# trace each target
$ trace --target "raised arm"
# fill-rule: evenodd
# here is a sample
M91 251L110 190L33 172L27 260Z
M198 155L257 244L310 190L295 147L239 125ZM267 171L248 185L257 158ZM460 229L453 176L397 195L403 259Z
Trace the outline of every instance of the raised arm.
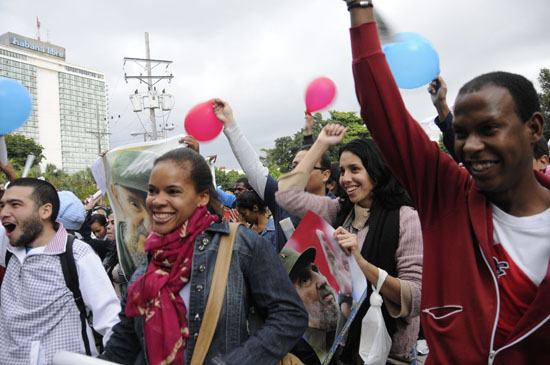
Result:
M313 136L313 126L315 121L313 117L310 113L306 112L305 114L305 118L303 132L303 137L302 146L311 145L314 143Z
M366 23L373 22L375 21L374 14L372 6L368 6L364 7L356 7L352 9L349 9L350 15L351 27ZM370 1L371 5L374 2Z
M432 102L437 111L438 115L434 121L443 134L443 143L446 148L454 159L456 160L454 149L454 131L452 128L452 124L453 116L447 103L446 97L447 95L447 87L446 83L442 77L440 75L428 85L428 92L430 93Z
M389 167L400 182L408 192L420 213L421 219L428 219L428 215L433 216L442 214L442 210L450 214L458 202L447 197L460 198L452 189L462 191L469 183L469 175L466 170L461 169L451 157L441 152L437 144L431 140L408 112L381 48L371 8L351 8L351 27L350 31L353 59L353 69L356 93L361 109L361 115Z
M337 124L327 124L323 129L314 143L304 157L292 171L296 174L304 174L308 176L314 168L316 163L320 160L324 153L332 146L341 143L348 128ZM282 191L286 190L291 187L298 186L296 179L282 178L279 181L279 190ZM303 182L307 183L307 179ZM288 177L293 176L289 174ZM303 181L300 181L299 184Z
M279 190L275 195L277 202L282 208L299 217L303 217L308 210L312 210L332 225L335 222L339 207L339 203L337 199L332 199L326 196L321 196L309 193L304 190L313 169L315 165L330 146L337 144L341 142L348 128L335 124L328 124L323 129L315 142L296 167L290 172L280 177L279 182Z
M264 193L269 172L268 168L263 166L256 152L245 136L235 121L231 107L228 103L219 99L212 99L214 112L219 120L224 124L224 133L228 140L234 155L236 158L248 179L249 183L260 197L262 199L264 199Z
M17 177L13 168L10 162L8 161L6 165L0 163L0 171L2 171L5 175L9 182L10 182L16 179Z

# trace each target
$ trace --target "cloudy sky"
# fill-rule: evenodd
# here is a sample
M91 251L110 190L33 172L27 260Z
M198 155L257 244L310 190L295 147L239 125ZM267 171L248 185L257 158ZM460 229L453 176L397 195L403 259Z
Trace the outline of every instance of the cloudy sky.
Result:
M150 122L145 112L138 116L132 110L128 95L137 88L143 92L146 88L135 81L124 82L124 71L131 75L138 70L128 64L123 68L123 57L145 58L144 32L149 32L151 58L174 61L167 71L175 76L172 83L160 83L158 87L175 96L175 106L167 121L177 127L168 135L185 134L183 123L189 108L214 96L230 101L237 120L256 149L273 147L275 138L292 134L303 126L304 94L308 82L319 76L327 76L337 84L338 96L331 108L342 111L358 111L359 107L354 94L348 26L350 18L342 0L296 0L252 1L224 0L196 1L90 0L86 1L0 0L0 34L9 31L29 37L36 36L36 16L40 18L42 39L66 48L67 62L103 71L108 85L110 115L122 116L111 123L111 147L139 141L143 137L130 137L130 131L143 132L140 120L150 129ZM451 104L459 87L474 76L487 71L504 70L523 74L538 85L536 78L541 67L550 67L550 0L488 0L480 1L402 0L386 1L374 0L375 7L394 31L417 32L431 40L439 54L441 71L449 86L449 99ZM402 94L412 115L421 121L435 114L425 87L414 90L403 90ZM222 133L217 139L200 147L203 155L218 154L217 166L239 168ZM164 74L161 67L155 74Z

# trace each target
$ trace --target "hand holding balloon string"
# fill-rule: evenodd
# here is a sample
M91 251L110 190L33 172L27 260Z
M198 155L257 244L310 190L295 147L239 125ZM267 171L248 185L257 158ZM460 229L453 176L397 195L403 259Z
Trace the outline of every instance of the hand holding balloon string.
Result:
M223 125L226 129L230 126L235 123L235 118L234 120L232 109L228 102L222 100L217 98L212 99L212 104L214 113L218 119Z
M313 127L315 120L311 114L306 111L305 114L304 130L303 132L304 136L311 136L313 131Z

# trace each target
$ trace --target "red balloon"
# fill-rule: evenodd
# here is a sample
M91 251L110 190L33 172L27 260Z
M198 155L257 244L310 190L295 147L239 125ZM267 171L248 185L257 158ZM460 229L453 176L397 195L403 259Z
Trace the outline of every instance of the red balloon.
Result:
M334 99L336 92L336 87L334 83L331 79L325 77L321 77L314 80L308 85L305 96L306 108L308 113L315 112L323 109L327 107Z
M223 125L218 119L214 113L211 99L209 101L196 105L190 110L186 116L184 124L185 129L188 134L193 136L197 141L204 142L210 141L216 138L220 133L223 127Z

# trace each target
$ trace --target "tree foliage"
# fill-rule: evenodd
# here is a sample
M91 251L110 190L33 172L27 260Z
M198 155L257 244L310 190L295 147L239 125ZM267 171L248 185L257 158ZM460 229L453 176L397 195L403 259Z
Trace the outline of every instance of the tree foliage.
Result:
M272 176L276 178L283 173L288 172L293 159L302 146L304 135L302 129L291 136L286 136L275 139L275 147L268 149L261 149L266 153L266 157L260 157L263 164L268 167ZM313 137L316 138L324 126L329 123L337 123L348 127L349 129L344 139L343 144L353 139L360 138L370 138L370 134L367 129L362 120L355 112L351 112L329 111L329 118L323 121L321 113L315 113L313 116L315 120L313 128ZM339 146L332 146L328 152L332 161L338 161L338 152Z
M242 177L246 177L247 175L241 174L237 171L233 170L227 171L223 169L216 168L215 169L215 175L216 183L223 191L231 187L234 187L236 180Z
M550 68L542 68L539 73L538 81L539 81L542 91L539 95L541 103L541 108L545 119L544 132L544 137L548 140L550 140Z
M80 199L83 200L87 197L94 194L98 189L94 179L90 168L71 174L65 172L52 164L48 164L45 169L40 175L44 177L46 181L50 182L53 185L60 191L66 190L71 191ZM35 174L34 170L32 174Z
M43 151L44 147L36 143L33 139L17 134L8 134L4 136L9 159L16 172L22 170L29 154L33 154L35 156L34 165L38 165L44 158Z

